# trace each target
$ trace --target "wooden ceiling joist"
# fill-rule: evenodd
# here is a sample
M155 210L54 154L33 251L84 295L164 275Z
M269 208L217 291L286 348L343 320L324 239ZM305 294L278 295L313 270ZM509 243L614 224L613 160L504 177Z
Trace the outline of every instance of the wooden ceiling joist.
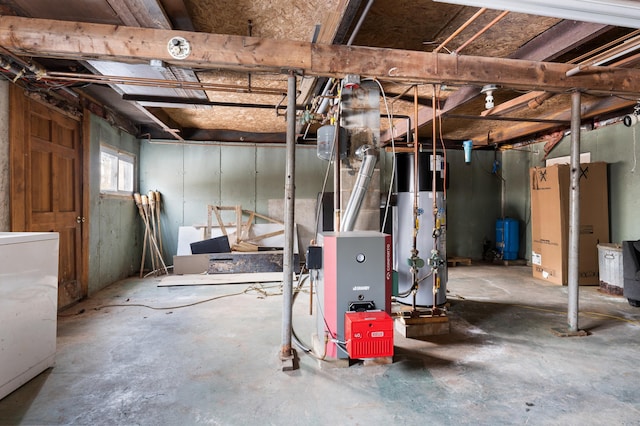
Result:
M532 61L549 61L590 40L611 28L606 25L572 21L562 21L556 25L520 48L510 57L514 59L522 59ZM480 87L466 86L461 88L452 96L448 98L443 111L438 111L436 115L438 118L442 113L451 111L471 101L480 94ZM419 114L418 128L431 122L433 118L433 114L429 107L421 107ZM407 134L406 123L400 123L394 130L394 138ZM388 142L392 136L388 131L381 135L381 142Z
M564 20L527 43L511 56L513 58L519 58L533 60L550 61L579 46L591 40L612 28L612 27L602 24Z
M172 64L193 67L217 69L221 68L270 72L286 70L298 70L306 75L342 77L347 74L355 74L392 81L424 83L443 83L451 85L470 84L497 84L507 88L561 92L577 89L599 93L614 93L640 96L640 70L602 67L593 72L567 77L566 73L573 65L522 60L441 54L391 49L312 44L307 42L129 27L2 16L0 20L0 44L17 54L82 60L93 59L141 63L156 59ZM191 44L191 54L184 60L173 59L166 46L174 36L185 37Z
M486 135L479 134L471 135L468 138L474 141L474 145L491 145L519 138L536 133L548 132L558 127L558 124L548 123L534 123L522 123L504 128ZM581 115L582 119L587 119L602 115L635 105L637 101L616 97L608 97L606 98L598 98L584 102L581 106ZM570 121L571 117L571 110L565 110L541 117L548 120Z

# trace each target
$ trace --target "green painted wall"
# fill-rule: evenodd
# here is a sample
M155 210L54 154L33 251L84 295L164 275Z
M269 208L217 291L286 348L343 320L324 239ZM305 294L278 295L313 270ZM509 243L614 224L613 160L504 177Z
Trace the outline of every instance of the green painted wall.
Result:
M170 265L177 250L178 227L204 224L207 220L207 205L218 205L231 206L239 204L245 209L269 215L269 199L282 199L284 195L286 151L284 146L252 146L176 144L152 143L144 140L141 145L141 157L140 182L142 191L157 190L162 193L164 204L162 214L163 240L165 247L165 259ZM296 150L296 199L315 199L320 191L328 162L317 159L315 147L298 146ZM314 215L314 211L296 211L296 217ZM236 221L231 214L223 218L229 221ZM327 188L332 189L331 178Z
M89 243L89 296L114 282L139 272L141 251L140 220L133 198L101 195L99 190L100 176L100 144L104 143L140 157L139 141L132 136L112 126L104 120L92 115L90 119L90 184Z
M531 247L530 243L531 239L530 225L531 217L529 182L529 169L531 166L531 158L540 147L532 145L521 149L506 151L501 153L501 172L503 189L502 190L504 195L501 202L501 210L504 209L504 217L512 218L518 220L519 224L519 258L530 258Z
M284 193L286 151L284 147L190 145L166 144L143 141L141 145L140 179L141 191L157 190L162 193L164 201L162 217L166 261L170 264L177 249L178 227L207 223L207 204L232 206L240 203L244 208L267 214L269 199L283 199ZM450 254L481 259L483 239L494 240L495 220L500 216L500 178L492 172L494 151L474 151L472 164L465 165L463 151L451 150L448 155L451 171L450 187L448 193L448 222L447 246ZM314 199L321 190L328 163L317 158L315 147L298 146L296 152L296 199ZM383 152L378 163L381 170L381 193L386 193L391 178L392 154ZM297 210L295 220L315 214L313 210ZM326 185L329 192L333 189L332 172Z
M483 241L488 240L495 244L495 222L500 216L500 196L501 180L498 174L493 173L494 151L472 150L472 160L470 164L464 163L464 154L462 150L448 150L447 157L450 169L450 184L447 194L447 255L481 259L483 255Z
M608 176L610 228L610 238L613 243L631 239L640 239L640 221L637 216L640 209L640 166L636 163L640 153L640 128L637 124L631 127L626 127L621 122L594 130L581 132L581 153L591 152L591 162L603 161L608 163ZM528 168L545 165L544 154L544 142L527 146L520 151L513 150L502 153L504 175L508 184L505 198L508 211L517 216L527 226L524 247L521 243L521 255L530 260L531 244L530 221L530 200ZM566 136L551 152L548 158L556 158L570 155L570 136Z

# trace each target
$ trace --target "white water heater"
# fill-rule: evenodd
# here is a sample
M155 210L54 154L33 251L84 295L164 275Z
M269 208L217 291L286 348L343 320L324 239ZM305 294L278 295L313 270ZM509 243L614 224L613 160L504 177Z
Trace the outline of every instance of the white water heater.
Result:
M422 307L440 306L446 302L447 266L446 262L446 210L444 192L446 183L445 168L441 157L436 158L436 193L433 192L433 161L431 154L422 152L418 158L418 195L419 227L416 244L419 257L425 261L425 266L419 269L417 278L419 282L416 298L416 305ZM414 153L398 153L396 157L396 180L397 202L393 212L393 235L394 269L398 274L398 293L403 294L410 290L413 284L413 278L409 261L413 245L414 215ZM438 251L440 258L445 260L437 269L439 284L434 302L432 278L427 275L432 271L428 261L434 248ZM396 297L397 301L406 304L413 304L413 294L405 297ZM433 239L433 230L438 221L439 234L437 239ZM437 217L434 217L433 210L434 198L437 206Z

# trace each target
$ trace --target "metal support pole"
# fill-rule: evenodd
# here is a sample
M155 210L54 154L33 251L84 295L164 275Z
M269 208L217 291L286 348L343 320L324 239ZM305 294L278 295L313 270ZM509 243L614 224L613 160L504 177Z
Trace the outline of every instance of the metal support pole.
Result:
M579 276L579 242L580 210L579 196L580 170L580 137L581 115L581 93L577 91L572 92L571 139L570 164L570 187L569 210L569 236L568 259L568 329L569 333L578 333L578 310L579 288L578 282Z
M291 361L291 365L283 366L283 371L297 369L297 358L292 346L292 321L294 257L293 253L295 190L295 146L296 106L296 75L290 70L288 80L288 92L286 145L287 156L286 161L285 194L284 204L285 216L285 238L283 264L283 281L282 344L280 357L283 362Z

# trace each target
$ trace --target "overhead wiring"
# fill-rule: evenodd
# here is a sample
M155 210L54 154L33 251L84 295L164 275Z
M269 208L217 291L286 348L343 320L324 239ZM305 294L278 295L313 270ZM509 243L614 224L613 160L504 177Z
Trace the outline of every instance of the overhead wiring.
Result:
M443 197L446 203L447 197L447 173L448 169L447 156L447 152L443 134L442 126L442 118L443 114L442 113L438 115L439 132L440 142L442 147L443 155L443 163L444 161L443 170L444 175L443 178ZM438 89L439 93L441 85Z
M392 168L387 198L385 205L385 210L382 224L381 228L381 232L384 232L386 225L391 198L394 182L396 171L396 166L395 157L396 151L395 144L395 140L393 136L393 119L388 103L387 99L386 94L382 85L379 80L374 78L373 81L376 82L380 89L389 123L389 127L391 136L392 156Z
M324 198L325 193L329 175L331 170L331 167L334 162L335 153L336 145L336 141L338 138L339 129L336 129L331 147L331 152L330 159L328 162L321 190L320 195L316 208L315 228L314 228L316 236L320 232L319 228L320 214L322 207L322 202ZM333 165L334 167L338 167L340 165ZM314 239L315 241L315 234Z

